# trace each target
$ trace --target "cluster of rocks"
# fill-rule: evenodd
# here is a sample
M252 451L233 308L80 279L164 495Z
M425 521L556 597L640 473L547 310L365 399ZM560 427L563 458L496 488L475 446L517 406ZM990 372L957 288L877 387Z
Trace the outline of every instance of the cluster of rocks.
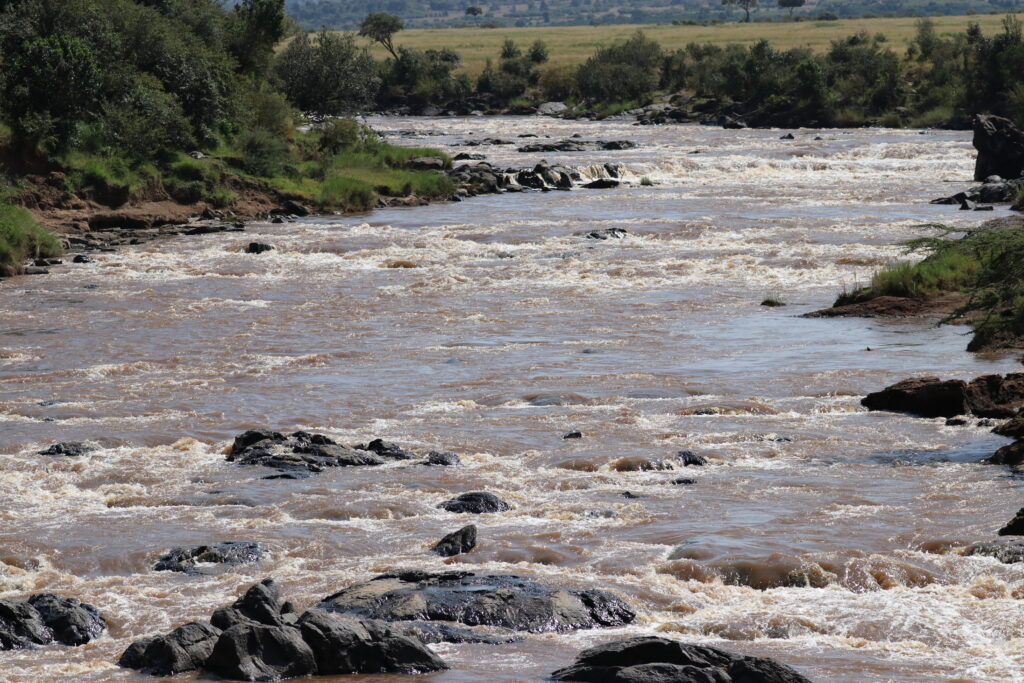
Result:
M869 409L908 413L929 418L943 417L948 418L969 414L987 418L1012 418L1024 405L1024 373L1012 373L1005 375L985 375L968 382L959 379L943 380L937 377L922 377L903 380L880 391L868 394L860 403Z
M519 147L517 151L523 153L577 152L598 151L617 151L637 148L636 143L627 140L609 141L598 140L590 141L567 139L555 142L542 142L530 143Z
M120 657L119 666L158 676L167 676L201 669L227 679L258 681L272 681L300 676L366 673L393 673L410 674L444 670L449 667L416 637L402 634L382 622L335 615L319 610L310 610L300 615L291 603L282 601L273 580L267 579L252 587L230 606L216 610L208 623L188 623L164 635L149 637L133 642Z
M637 637L604 644L585 650L579 654L575 663L552 673L550 679L556 681L571 681L585 683L811 683L808 679L793 669L768 658L743 656L712 647L691 645L659 637Z
M210 565L233 566L256 563L266 555L266 549L257 542L249 541L229 541L192 547L179 547L173 548L159 558L153 569L157 571L171 571L190 574L204 573L204 569L199 565Z
M990 204L1001 203L1007 203L1013 201L1024 184L1024 178L1005 180L1001 176L994 175L986 178L981 186L971 188L964 192L960 192L950 196L932 200L930 204L945 205L959 205L959 210L989 211L994 209Z
M547 191L556 190L568 191L583 180L581 174L574 169L542 160L531 168L499 168L482 161L470 164L459 164L446 173L457 185L457 197L464 197L505 192L521 192L533 190ZM602 166L605 176L583 184L584 188L597 189L617 187L621 176L620 168L616 164L607 163Z
M994 115L978 114L973 118L973 145L977 151L974 180L984 182L980 186L946 197L933 200L932 204L959 205L961 210L992 210L991 206L978 205L1012 202L1024 186L1024 134L1008 119Z
M455 453L432 451L422 456L390 442L376 439L367 444L358 444L351 447L339 444L325 435L299 431L286 435L266 429L245 431L234 439L226 459L230 462L251 466L255 465L277 469L281 473L273 478L295 478L321 472L326 468L357 466L377 466L389 461L410 460L420 460L424 464L443 466L459 465L460 459Z
M0 600L0 650L24 649L57 643L69 646L83 645L100 636L106 629L106 624L100 612L94 607L75 598L62 598L52 594L37 594L22 602Z

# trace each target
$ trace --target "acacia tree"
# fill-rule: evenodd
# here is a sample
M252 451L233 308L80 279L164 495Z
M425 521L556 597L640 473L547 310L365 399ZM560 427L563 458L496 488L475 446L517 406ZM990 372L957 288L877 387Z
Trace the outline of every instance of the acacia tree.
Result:
M475 18L481 16L483 13L483 8L474 5L466 7L465 12L466 16L474 17Z
M722 5L727 6L734 5L739 7L745 11L745 22L750 22L750 11L752 7L756 7L758 4L758 0L722 0Z
M384 12L375 12L367 15L360 25L359 35L370 39L381 44L396 60L398 56L393 43L393 35L403 29L404 25L400 17Z
M804 6L806 0L778 0L778 6L781 8L788 8L791 19L795 8L799 8Z

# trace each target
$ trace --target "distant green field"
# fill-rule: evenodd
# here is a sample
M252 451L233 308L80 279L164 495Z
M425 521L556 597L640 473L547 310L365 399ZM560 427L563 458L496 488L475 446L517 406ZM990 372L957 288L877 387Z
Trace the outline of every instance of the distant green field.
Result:
M496 58L505 39L510 38L525 46L540 38L549 46L551 64L580 64L599 47L624 40L639 28L668 49L678 49L690 42L725 44L733 43L748 44L767 38L776 48L809 47L815 50L827 50L830 41L864 30L873 35L882 33L895 51L903 52L914 35L918 18L876 18L833 21L817 21L766 23L731 23L712 26L624 25L483 29L478 28L421 29L403 31L396 36L396 44L412 48L425 49L452 48L462 56L464 69L472 75L482 71L486 58ZM986 34L993 34L1001 30L1002 15L978 15L974 16L944 16L931 18L940 34L955 34L963 31L971 21L979 23ZM376 44L373 49L375 58L384 59L388 54Z

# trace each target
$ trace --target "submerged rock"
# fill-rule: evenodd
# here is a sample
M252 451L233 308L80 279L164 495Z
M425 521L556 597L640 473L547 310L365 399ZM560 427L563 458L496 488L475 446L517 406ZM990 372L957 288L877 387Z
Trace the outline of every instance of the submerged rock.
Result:
M924 377L903 380L880 391L868 394L860 403L872 411L881 410L910 413L924 417L952 417L970 412L967 395L967 384L961 380L950 380L944 381L936 377Z
M26 602L0 601L0 650L21 649L57 642L64 645L75 646L86 644L106 631L106 624L100 612L94 607L75 598L61 598L52 594L38 594L31 596Z
M260 254L276 249L273 245L257 242L250 242L245 249L245 252L251 254Z
M609 189L618 187L620 185L620 181L608 178L599 178L583 185L584 188L589 189Z
M527 578L514 575L479 575L468 572L452 572L436 574L413 570L388 573L325 598L317 607L328 611L352 614L359 617L389 621L448 621L473 626L494 626L533 633L565 631L586 628L621 626L632 622L636 614L619 598L603 590L573 590L549 587Z
M118 665L158 676L167 676L186 671L204 670L222 678L255 681L272 681L301 676L319 675L396 673L407 674L444 670L448 666L408 629L403 629L378 621L364 620L312 610L299 617L289 602L283 602L273 581L267 579L250 588L229 607L218 609L211 619L211 624L188 623L165 635L143 638L132 643L121 656ZM470 642L474 634L468 633L466 642Z
M154 571L173 571L187 573L195 573L199 571L196 564L207 563L229 565L250 564L259 561L265 552L258 542L243 541L239 542L230 541L207 545L203 545L189 548L181 547L174 548L159 558L158 563L154 567Z
M226 460L243 465L257 465L284 470L300 470L310 472L319 472L328 467L371 466L383 464L384 460L369 451L353 449L338 444L326 436L299 431L287 436L266 430L250 430L236 437Z
M463 513L478 514L502 512L512 509L510 505L493 494L485 492L470 492L458 496L442 503L437 506L447 511L455 513Z
M711 647L691 645L658 637L637 637L596 646L580 652L574 665L552 672L550 679L556 681L576 681L588 683L811 683L808 679L793 669L768 658L748 657Z
M993 557L1003 563L1010 564L1024 562L1024 539L1009 538L975 543L964 552L966 556L984 556Z
M73 457L78 457L98 449L98 445L92 442L60 442L50 446L43 450L38 452L39 455Z
M590 231L586 231L575 233L575 235L584 237L588 239L598 240L619 239L623 238L629 233L624 228L612 228L602 229Z
M704 466L708 464L707 458L690 450L681 450L676 453L677 458L682 461L683 466Z
M452 556L469 552L476 546L477 534L477 527L471 524L460 529L445 536L432 548L432 552L445 557Z
M423 464L434 466L457 466L462 464L460 457L454 453L448 452L431 451L427 455Z

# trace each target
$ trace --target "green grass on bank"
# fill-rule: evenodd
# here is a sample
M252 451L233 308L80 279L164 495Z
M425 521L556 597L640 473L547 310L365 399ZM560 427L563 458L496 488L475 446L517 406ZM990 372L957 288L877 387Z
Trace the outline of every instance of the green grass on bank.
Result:
M966 296L966 302L946 319L968 319L976 332L968 350L978 350L999 345L1017 345L1024 341L1024 223L1018 221L1008 226L984 227L968 231L960 238L951 238L952 229L943 228L947 234L941 237L920 239L907 244L911 250L925 253L925 258L916 263L900 263L875 272L869 286L842 293L835 305L863 302L880 296L898 296L925 300L943 294L960 293Z
M56 236L39 226L30 214L23 209L4 203L0 203L0 275L7 276L19 273L23 264L27 259L55 257L61 254L61 245Z

